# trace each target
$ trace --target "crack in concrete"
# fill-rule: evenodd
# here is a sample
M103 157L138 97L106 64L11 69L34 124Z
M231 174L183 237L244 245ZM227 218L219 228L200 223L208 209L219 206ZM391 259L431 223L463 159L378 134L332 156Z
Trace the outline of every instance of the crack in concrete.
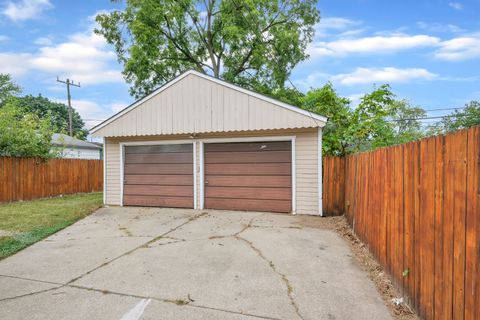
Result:
M258 315L246 313L230 310L200 305L194 304L190 302L189 303L181 304L178 303L179 299L170 299L139 295L133 294L129 294L113 291L92 288L76 285L65 285L68 287L90 291L103 293L104 294L110 294L141 299L150 299L162 302L174 304L180 307L189 307L205 309L234 314L242 315L256 318L260 319L277 320L281 320L281 319Z
M247 244L252 250L256 252L258 256L266 262L272 270L275 273L280 277L286 286L287 290L287 294L290 301L296 313L300 319L304 320L304 317L301 315L298 304L296 302L293 296L293 288L289 280L286 275L277 270L276 266L274 265L273 261L269 260L261 251L261 250L254 246L253 242L250 241L236 234L235 238Z
M125 256L129 255L140 248L144 248L153 243L172 232L184 226L189 223L194 221L208 214L208 212L202 212L201 214L195 215L190 217L184 222L173 228L154 238L116 257L108 261L107 261L83 274L72 279L66 283L68 285L86 276L99 269L104 267L117 260Z
M0 302L11 300L14 300L20 298L31 296L38 294L39 294L54 290L64 287L64 285L59 285L59 286L41 290L32 292L25 294L12 297L8 297L6 298L0 299Z

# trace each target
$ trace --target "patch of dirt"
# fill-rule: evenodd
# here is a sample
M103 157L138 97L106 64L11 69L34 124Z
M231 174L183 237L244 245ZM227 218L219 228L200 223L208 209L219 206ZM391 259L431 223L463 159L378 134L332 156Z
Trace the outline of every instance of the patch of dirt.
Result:
M347 241L355 258L365 272L367 272L369 278L375 285L377 290L381 295L384 302L394 319L401 320L415 320L420 319L412 309L404 302L396 304L392 300L402 298L401 294L394 286L391 279L369 251L365 244L357 238L344 216L330 217L299 216L298 224L306 227L326 229L334 230L338 234Z

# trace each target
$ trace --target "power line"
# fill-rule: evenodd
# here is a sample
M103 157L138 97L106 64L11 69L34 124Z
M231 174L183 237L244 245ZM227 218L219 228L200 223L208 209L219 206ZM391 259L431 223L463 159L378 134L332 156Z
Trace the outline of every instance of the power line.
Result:
M399 119L395 119L385 120L390 122L409 121L423 120L440 119L454 117L467 117L471 115L462 114L458 114L460 115L453 115L437 116L418 118L409 118Z
M72 136L73 136L73 118L72 114L73 114L71 103L71 97L70 90L70 86L80 87L80 83L75 84L74 82L67 78L66 81L60 80L57 75L57 82L61 82L60 83L66 84L67 88L68 107L69 123L69 135Z

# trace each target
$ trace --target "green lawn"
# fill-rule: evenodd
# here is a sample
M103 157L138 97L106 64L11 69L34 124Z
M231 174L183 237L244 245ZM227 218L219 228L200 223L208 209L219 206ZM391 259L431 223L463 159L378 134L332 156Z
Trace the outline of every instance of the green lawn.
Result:
M102 193L90 193L84 194L72 195L48 199L44 199L4 204L0 204L0 260L68 226L93 212L102 205Z

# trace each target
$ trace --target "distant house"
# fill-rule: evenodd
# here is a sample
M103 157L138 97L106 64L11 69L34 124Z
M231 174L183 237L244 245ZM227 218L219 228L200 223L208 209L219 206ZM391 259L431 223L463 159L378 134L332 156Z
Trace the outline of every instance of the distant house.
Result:
M102 159L102 153L103 145L98 143L92 143L74 138L64 134L56 133L52 135L52 152L57 152L59 158L84 159Z

